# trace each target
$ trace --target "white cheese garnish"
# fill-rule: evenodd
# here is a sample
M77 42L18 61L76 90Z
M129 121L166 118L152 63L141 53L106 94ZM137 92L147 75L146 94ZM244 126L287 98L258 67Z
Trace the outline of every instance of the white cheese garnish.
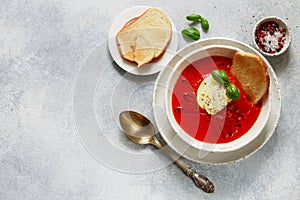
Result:
M212 114L213 115L220 111L227 106L227 105L231 100L226 94L226 90L224 86L225 85L220 84L213 79L212 75L209 75L203 80L198 89L197 94L197 101L199 105L201 108L206 110L208 114Z

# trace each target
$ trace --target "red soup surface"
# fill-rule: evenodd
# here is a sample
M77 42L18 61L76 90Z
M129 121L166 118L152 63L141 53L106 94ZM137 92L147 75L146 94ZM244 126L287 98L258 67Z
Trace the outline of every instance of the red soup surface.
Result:
M254 105L249 102L243 91L235 79L230 75L230 68L232 64L232 59L230 58L219 56L214 56L210 57L207 57L194 62L185 68L176 82L173 90L172 99L172 107L174 116L177 122L184 131L197 140L209 143L227 143L237 139L244 135L253 125L257 119L262 107L261 103ZM228 75L229 81L234 84L239 88L241 94L239 100L233 100L221 111L214 115L210 115L198 105L196 96L198 88L203 80L205 76L209 75L215 69L225 70Z

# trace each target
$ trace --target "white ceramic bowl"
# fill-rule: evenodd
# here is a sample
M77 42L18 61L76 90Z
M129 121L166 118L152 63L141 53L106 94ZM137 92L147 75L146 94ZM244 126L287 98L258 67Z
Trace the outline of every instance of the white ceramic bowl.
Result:
M166 87L165 98L165 107L167 116L170 123L172 127L179 137L188 144L200 151L207 152L219 152L224 153L228 152L235 151L244 147L256 138L257 138L264 127L269 117L271 105L270 101L269 94L265 96L262 100L262 109L256 121L249 131L239 138L231 142L219 144L214 144L202 142L197 140L192 137L182 129L175 119L173 114L172 105L172 93L174 86L180 75L183 70L191 63L197 60L210 56L222 56L232 58L237 51L243 51L239 49L234 47L223 45L211 45L206 47L200 48L193 51L188 54L180 59L170 73L168 79Z
M257 22L253 29L252 36L253 42L257 50L261 53L266 56L278 56L284 53L288 48L290 44L292 35L291 32L291 30L287 23L282 19L278 17L274 16L270 16L263 18ZM258 45L255 39L256 39L256 30L258 30L261 25L266 22L272 22L272 21L276 22L279 26L286 30L286 36L285 34L286 40L283 47L280 51L273 54L263 51Z

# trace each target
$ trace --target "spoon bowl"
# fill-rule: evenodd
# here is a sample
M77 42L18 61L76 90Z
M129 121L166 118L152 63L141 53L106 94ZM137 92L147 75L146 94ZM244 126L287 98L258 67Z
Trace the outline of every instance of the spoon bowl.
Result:
M153 125L150 120L149 120L145 117L139 113L131 111L125 111L121 113L120 114L119 119L121 127L129 138L134 142L140 144L150 144L152 139L155 135L155 130Z

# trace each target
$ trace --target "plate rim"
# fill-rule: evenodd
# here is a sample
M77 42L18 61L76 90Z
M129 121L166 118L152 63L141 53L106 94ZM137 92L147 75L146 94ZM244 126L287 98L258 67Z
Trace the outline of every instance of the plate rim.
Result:
M166 119L166 111L164 105L165 101L159 102L159 97L156 95L159 93L164 96L165 93L160 91L161 90L160 85L162 85L162 81L164 73L166 73L167 68L163 69L158 76L155 83L153 97L153 105L154 118L160 133L162 137L169 146L179 154L188 159L200 163L217 165L222 164L226 164L236 162L244 159L252 155L264 146L266 142L270 139L276 128L280 117L281 107L281 98L279 86L277 78L275 73L272 67L268 61L257 50L250 46L242 42L233 39L222 37L214 37L212 38L208 38L200 41L194 42L180 49L177 53L181 56L184 56L184 51L189 48L195 48L199 45L203 45L201 47L207 43L212 42L212 44L221 43L231 43L231 45L236 45L240 46L249 51L249 50L258 55L267 63L268 69L270 74L270 89L273 90L273 97L271 100L271 106L270 115L266 125L261 132L258 137L263 137L263 141L260 141L256 148L246 153L241 152L244 148L232 151L239 155L237 159L230 159L225 161L219 162L213 162L212 160L198 159L201 152L194 149L190 147L182 149L182 147L176 146L176 142L182 142L170 125L168 119L162 120L159 115L163 114ZM173 131L174 139L173 137L171 142L167 136L171 133L166 133L167 128L169 131ZM157 105L162 105L162 109L165 113L158 113ZM224 153L216 152L212 153L216 155L208 155L211 156L224 156ZM173 57L169 64L173 62L176 62L176 58ZM253 145L253 142L258 142L256 138L255 140L249 143L249 145ZM162 121L166 121L166 123L162 124L161 120ZM190 155L195 155L197 152L198 157ZM274 111L275 109L276 106L276 111Z

